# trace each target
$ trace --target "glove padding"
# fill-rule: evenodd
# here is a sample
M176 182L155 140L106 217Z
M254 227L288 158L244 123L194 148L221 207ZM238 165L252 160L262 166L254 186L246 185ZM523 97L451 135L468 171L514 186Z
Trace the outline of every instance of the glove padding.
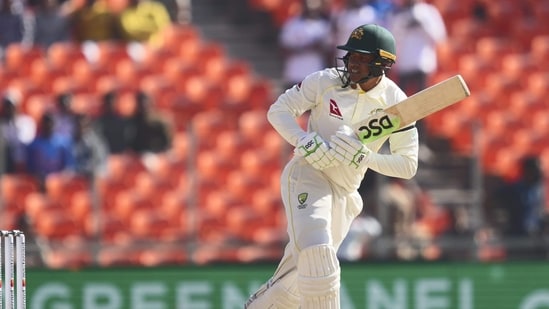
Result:
M359 169L362 166L368 163L371 152L358 138L349 126L343 126L331 137L330 146L335 158L343 164L354 167L355 169Z
M339 165L339 161L334 158L334 153L330 149L327 143L315 132L311 132L303 137L299 139L299 140L294 151L294 153L305 158L306 161L310 164L316 169L321 170L331 167Z

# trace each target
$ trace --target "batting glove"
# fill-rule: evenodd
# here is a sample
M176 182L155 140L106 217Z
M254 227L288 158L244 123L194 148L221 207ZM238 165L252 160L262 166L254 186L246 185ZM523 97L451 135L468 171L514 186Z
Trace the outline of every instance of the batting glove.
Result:
M304 157L307 162L312 165L315 169L322 170L331 167L339 165L339 163L334 157L334 153L330 149L328 145L316 132L312 132L300 138L298 142L294 151L295 154Z
M343 126L331 138L330 145L334 154L335 158L343 164L354 167L355 169L359 169L362 166L367 164L371 152L358 138L349 126Z

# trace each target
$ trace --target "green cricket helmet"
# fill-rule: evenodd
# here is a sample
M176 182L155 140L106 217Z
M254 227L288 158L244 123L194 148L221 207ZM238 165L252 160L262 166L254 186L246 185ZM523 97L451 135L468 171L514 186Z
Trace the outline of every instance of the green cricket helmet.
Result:
M342 58L337 59L343 61L344 66L337 69L340 74L340 76L345 88L350 84L349 75L347 66L350 52L369 54L375 55L374 60L369 63L369 74L356 83L358 84L372 78L380 76L386 73L396 61L396 50L394 37L390 31L383 27L376 24L365 24L354 29L345 45L340 45L336 48L347 51L347 54Z

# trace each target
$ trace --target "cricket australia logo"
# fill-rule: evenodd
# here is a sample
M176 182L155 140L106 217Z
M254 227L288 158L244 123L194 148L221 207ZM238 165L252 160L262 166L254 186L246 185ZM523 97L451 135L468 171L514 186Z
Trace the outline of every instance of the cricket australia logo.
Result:
M341 112L335 100L331 99L330 100L330 116L332 116L341 120L343 120L343 117Z
M300 193L297 198L299 204L298 204L297 208L299 209L303 209L307 207L307 206L306 202L308 197L308 193Z
M355 29L351 34L351 38L358 39L356 40L361 40L364 34L364 30L361 28L357 28L359 29Z

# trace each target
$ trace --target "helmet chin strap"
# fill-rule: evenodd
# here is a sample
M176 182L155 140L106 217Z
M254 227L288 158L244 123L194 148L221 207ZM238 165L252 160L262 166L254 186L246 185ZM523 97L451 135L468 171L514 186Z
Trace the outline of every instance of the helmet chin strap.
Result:
M369 73L368 75L364 77L357 81L358 82L349 81L349 85L354 88L358 85L367 81L370 79L378 77L380 75L376 76L372 75L372 73Z

